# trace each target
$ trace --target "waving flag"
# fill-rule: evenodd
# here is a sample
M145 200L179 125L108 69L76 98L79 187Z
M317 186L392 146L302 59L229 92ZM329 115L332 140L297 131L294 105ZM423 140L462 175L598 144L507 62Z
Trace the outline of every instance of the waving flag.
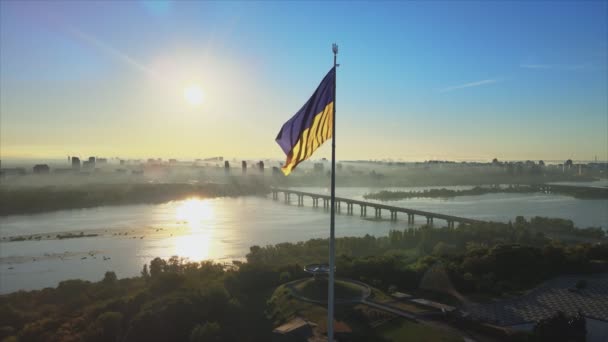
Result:
M324 78L312 96L296 114L283 125L276 138L277 142L283 150L287 157L285 165L281 168L284 174L289 175L296 166L301 162L309 158L316 149L321 146L324 142L332 137L333 118L333 114L335 94L335 67L333 67Z

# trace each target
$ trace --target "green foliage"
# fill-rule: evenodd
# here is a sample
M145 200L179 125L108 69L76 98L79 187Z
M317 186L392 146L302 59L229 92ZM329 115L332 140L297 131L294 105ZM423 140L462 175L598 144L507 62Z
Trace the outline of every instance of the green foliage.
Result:
M7 215L42 212L66 209L85 208L107 205L113 205L161 203L182 199L194 196L207 198L246 195L259 195L266 194L269 190L267 186L261 183L253 182L237 182L225 184L214 183L196 184L182 184L174 183L158 184L102 184L65 187L54 186L40 187L22 187L16 188L4 187L0 188L0 216Z
M115 272L111 271L107 271L109 272L106 272L102 281L104 285L111 285L116 283L117 279Z
M539 185L509 185L508 187L490 186L477 186L471 189L459 190L453 190L444 188L419 191L381 191L374 193L364 195L364 199L373 199L383 201L399 200L409 198L448 198L460 196L476 196L495 193L532 193L543 192L547 185L541 184ZM551 186L551 191L555 193L572 196L578 198L588 198L593 199L608 198L608 189L585 187Z
M148 269L148 265L146 264L145 263L141 272L141 277L147 280L148 278L149 280L150 276Z
M203 325L197 324L192 330L189 337L189 342L217 342L221 341L220 325L216 322L207 322Z
M118 341L122 330L122 322L124 317L122 313L109 311L110 312L105 312L99 315L93 324L89 325L84 334L86 341Z
M376 330L383 341L415 341L438 342L453 342L462 341L462 337L458 336L457 334L430 327L430 326L408 321L404 319L395 319L397 320L392 320L377 327Z
M534 334L539 342L582 342L586 341L586 322L584 317L580 312L576 315L569 317L560 311L550 317L539 321L534 328Z
M11 326L0 326L0 340L4 341L4 339L14 335L15 331L15 329Z

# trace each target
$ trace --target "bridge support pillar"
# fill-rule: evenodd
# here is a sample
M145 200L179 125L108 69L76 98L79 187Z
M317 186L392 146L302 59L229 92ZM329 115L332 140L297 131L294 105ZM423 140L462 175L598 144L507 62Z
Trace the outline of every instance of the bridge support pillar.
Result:
M352 215L353 215L353 203L348 203L347 201L347 214Z
M376 207L374 208L375 210L375 217L378 219L382 218L381 217L381 208Z
M360 215L361 217L365 217L366 215L366 206L362 205L360 205L360 210L361 214Z
M395 211L391 211L391 220L393 221L397 221L397 212Z
M278 198L278 193L277 191L273 191L272 194L272 196L273 200L277 200Z
M324 198L323 199L323 206L326 211L329 207L329 203L328 199Z
M427 225L432 225L433 223L433 217L429 216L427 218Z
M452 220L448 221L447 220L448 226L449 229L453 229L454 227L454 221L450 221Z
M298 206L303 206L303 200L304 196L302 195L298 195Z
M414 214L407 213L409 214L407 214L408 216L408 223L413 224L414 222Z

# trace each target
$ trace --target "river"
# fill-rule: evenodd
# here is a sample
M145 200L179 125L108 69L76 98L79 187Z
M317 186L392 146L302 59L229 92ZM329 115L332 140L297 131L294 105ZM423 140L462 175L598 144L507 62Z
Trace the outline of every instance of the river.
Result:
M56 286L61 280L77 278L94 281L102 279L104 271L115 271L118 277L138 275L143 265L155 257L167 258L175 254L195 261L211 259L221 262L244 258L250 246L300 241L328 236L329 215L321 208L312 208L311 201L306 199L304 208L296 207L297 202L290 204L261 197L239 197L241 198L192 199L156 205L133 205L62 211L31 215L17 215L0 218L0 237L5 239L0 244L0 293ZM608 200L583 200L554 194L489 194L478 196L465 196L448 199L416 198L388 202L392 205L484 220L509 221L518 215L558 217L571 219L580 227L595 226L608 227ZM403 229L409 226L402 216L398 222L390 222L386 212L382 220L361 219L356 208L354 216L336 215L336 236L386 235L390 229ZM364 188L337 188L337 196L359 199L366 193L380 190ZM7 242L8 237L32 234L41 235L43 239L14 242ZM56 239L57 234L80 233L98 236L67 239ZM319 193L329 193L325 188L299 188L298 190ZM430 189L430 187L388 189L405 191ZM423 224L424 218L417 218L416 224ZM447 187L453 189L465 189L471 187ZM436 220L434 225L443 225L442 221Z

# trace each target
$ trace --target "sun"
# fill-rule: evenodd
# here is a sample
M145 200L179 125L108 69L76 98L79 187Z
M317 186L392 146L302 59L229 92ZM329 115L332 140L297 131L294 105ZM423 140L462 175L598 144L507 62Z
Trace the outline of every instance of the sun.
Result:
M203 92L201 87L197 85L193 84L188 86L184 89L184 99L191 105L196 106L200 105L203 101Z

